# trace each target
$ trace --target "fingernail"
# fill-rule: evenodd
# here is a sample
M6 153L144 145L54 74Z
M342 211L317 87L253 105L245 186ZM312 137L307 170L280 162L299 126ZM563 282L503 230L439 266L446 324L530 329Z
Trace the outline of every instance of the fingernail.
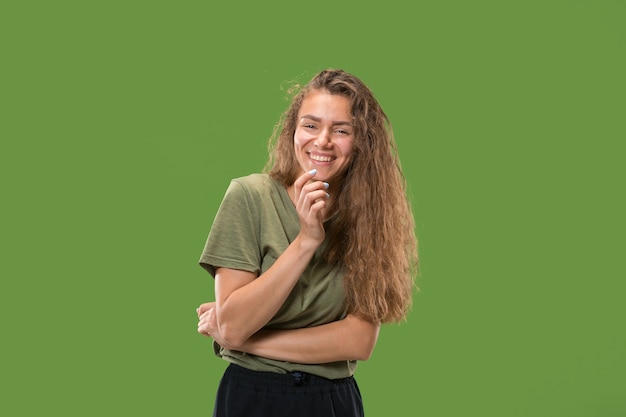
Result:
M323 185L325 189L328 189L329 188L329 184L327 182L323 182Z
M326 193L326 197L327 199L330 198L330 194L328 193Z
M310 175L315 175L317 171L318 170L314 169L310 171L309 172Z

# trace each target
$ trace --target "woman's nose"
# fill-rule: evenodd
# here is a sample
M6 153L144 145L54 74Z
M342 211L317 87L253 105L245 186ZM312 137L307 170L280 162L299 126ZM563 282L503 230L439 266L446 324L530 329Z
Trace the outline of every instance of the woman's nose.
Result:
M316 147L321 148L326 147L331 143L330 138L330 131L326 130L324 130L320 132L320 134L314 143Z

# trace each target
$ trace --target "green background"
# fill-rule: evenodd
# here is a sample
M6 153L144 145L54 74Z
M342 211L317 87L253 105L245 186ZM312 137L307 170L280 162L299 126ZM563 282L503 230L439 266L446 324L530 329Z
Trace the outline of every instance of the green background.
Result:
M287 102L281 86L291 79L306 80L319 70L333 66L352 72L369 84L392 120L414 207L421 254L420 290L407 323L383 327L374 355L356 371L368 416L614 417L626 415L626 337L624 329L624 155L626 95L626 8L622 1L478 1L290 2L127 1L123 2L4 2L0 9L0 134L1 214L0 312L2 345L0 414L14 416L53 415L80 416L120 415L185 416L210 415L217 384L225 363L212 356L209 339L196 334L195 306L213 297L212 279L196 264L217 207L230 178L261 170L266 158L266 141Z

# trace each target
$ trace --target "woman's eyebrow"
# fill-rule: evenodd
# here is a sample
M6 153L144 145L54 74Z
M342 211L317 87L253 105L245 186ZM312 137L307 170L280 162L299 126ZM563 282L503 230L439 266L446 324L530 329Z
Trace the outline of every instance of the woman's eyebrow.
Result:
M316 122L320 122L323 120L322 119L316 116L312 115L304 115L300 118L303 119L308 119L312 120ZM345 125L352 126L352 123L348 121L334 121L330 124L335 125Z
M303 119L310 119L314 121L319 122L321 121L321 118L318 117L313 115L304 115L300 118Z

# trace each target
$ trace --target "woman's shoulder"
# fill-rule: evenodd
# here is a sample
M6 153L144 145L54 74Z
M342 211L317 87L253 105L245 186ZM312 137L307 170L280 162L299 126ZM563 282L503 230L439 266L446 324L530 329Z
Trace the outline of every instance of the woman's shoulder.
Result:
M232 179L232 182L238 184L246 189L251 190L261 189L266 188L272 185L273 181L268 174L262 173L253 173L245 176L238 177Z
M278 190L281 185L267 174L265 173L253 173L248 175L235 178L231 180L231 187L236 184L238 186L247 194L257 196L265 196L272 191Z

